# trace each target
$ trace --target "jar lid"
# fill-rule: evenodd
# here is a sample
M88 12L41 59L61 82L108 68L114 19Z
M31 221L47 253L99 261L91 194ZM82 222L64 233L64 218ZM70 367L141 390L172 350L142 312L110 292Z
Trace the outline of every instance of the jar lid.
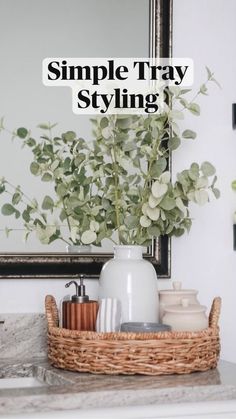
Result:
M208 307L196 304L189 304L189 300L184 298L184 299L181 300L181 304L177 305L171 305L167 306L164 308L165 312L172 313L182 313L186 314L193 313L198 313L205 312L207 308Z
M191 289L182 289L182 283L179 281L173 281L172 285L173 289L160 290L159 293L161 295L177 295L181 293L182 294L187 294L185 295L192 294L190 295L195 294L195 296L198 292L197 290Z

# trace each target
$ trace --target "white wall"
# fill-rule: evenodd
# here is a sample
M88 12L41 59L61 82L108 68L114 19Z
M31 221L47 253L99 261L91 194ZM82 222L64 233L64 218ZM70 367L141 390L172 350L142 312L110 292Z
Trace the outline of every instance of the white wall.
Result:
M180 150L176 151L173 156L173 174L186 167L192 162L208 160L215 164L219 178L219 186L221 190L221 198L202 208L193 207L193 226L189 235L173 240L172 245L172 279L183 281L185 287L199 289L199 297L201 302L209 306L214 296L219 295L223 298L223 306L221 320L222 358L236 362L236 350L235 304L236 284L234 272L236 272L236 254L233 250L232 243L232 215L236 207L236 196L230 189L231 180L236 176L236 132L231 129L231 104L236 101L235 91L236 55L234 43L236 38L236 27L235 23L236 9L236 0L174 0L174 56L179 57L193 57L195 64L196 89L205 77L204 64L208 65L215 73L222 86L220 91L215 85L211 85L209 97L201 97L202 114L200 118L190 116L188 120L188 127L194 129L198 132L198 138L194 141L189 140L184 143ZM58 298L65 294L64 281L54 280L18 280L2 281L0 283L0 312L20 312L43 311L43 301L45 294L49 293L53 294ZM97 288L97 281L90 280L88 289L92 297L96 296ZM160 287L170 286L170 281L160 281Z
M236 207L236 195L231 189L231 182L236 176L236 131L232 131L232 103L236 102L236 52L234 44L236 37L236 27L235 23L236 9L236 0L174 0L174 57L193 57L195 66L195 85L197 89L201 81L205 79L205 65L215 72L215 76L222 86L222 90L218 89L213 83L210 87L209 97L202 96L200 101L202 114L199 118L192 116L188 118L188 127L197 130L198 138L194 141L187 141L173 156L173 173L187 166L193 161L201 162L208 159L216 166L219 179L219 187L221 191L221 198L202 208L193 207L193 226L190 234L173 241L172 252L172 278L182 280L186 286L196 288L200 290L199 296L201 301L209 306L213 296L220 295L223 301L221 321L222 353L222 358L236 362L236 347L235 306L236 283L235 279L236 265L236 254L233 250L232 239L232 215Z

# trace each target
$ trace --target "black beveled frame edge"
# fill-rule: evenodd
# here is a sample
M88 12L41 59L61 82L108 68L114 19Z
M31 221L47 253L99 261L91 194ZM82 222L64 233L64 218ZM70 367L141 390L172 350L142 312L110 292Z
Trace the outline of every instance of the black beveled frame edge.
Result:
M17 253L9 254L6 253L1 255L0 260L0 279L6 278L11 279L36 278L77 278L81 273L85 274L88 278L97 278L104 263L111 257L110 253L101 254L97 253L85 254L57 253L48 253L42 254L31 253L26 255ZM148 252L145 256L145 258L152 262L156 270L159 277L168 277L169 268L170 264L169 239L167 236L162 236L160 240L153 240L153 245L149 248Z
M96 253L86 254L52 253L0 253L0 279L46 278L69 278L77 277L81 272L91 278L97 278L104 263L111 257L111 253L103 254ZM149 38L149 45L150 57L170 57L172 54L172 30L173 8L173 0L149 0L150 7ZM170 278L171 242L167 236L163 236L158 239L154 239L152 244L149 248L145 258L152 262L159 278Z

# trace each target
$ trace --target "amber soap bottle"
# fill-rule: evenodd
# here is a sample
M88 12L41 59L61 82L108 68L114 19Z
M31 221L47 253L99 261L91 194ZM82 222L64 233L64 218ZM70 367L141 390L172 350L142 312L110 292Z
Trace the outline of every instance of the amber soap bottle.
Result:
M62 307L62 324L64 328L72 330L85 331L95 331L97 313L98 309L98 302L93 300L89 300L89 296L86 293L85 286L83 282L85 276L80 275L79 280L80 282L79 286L76 281L71 281L64 286L67 288L72 284L74 284L76 288L76 294L71 297L71 300L63 302Z

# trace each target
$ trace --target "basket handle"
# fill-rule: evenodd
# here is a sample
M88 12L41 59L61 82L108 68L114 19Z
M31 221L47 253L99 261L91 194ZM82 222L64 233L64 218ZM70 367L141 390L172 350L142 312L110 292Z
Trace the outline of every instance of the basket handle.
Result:
M46 315L48 326L48 328L54 327L58 327L59 323L59 320L58 311L55 299L52 295L47 295L45 298L45 307Z
M209 327L212 328L216 328L218 327L218 323L220 315L221 307L221 298L219 297L215 297L213 301L209 316Z

